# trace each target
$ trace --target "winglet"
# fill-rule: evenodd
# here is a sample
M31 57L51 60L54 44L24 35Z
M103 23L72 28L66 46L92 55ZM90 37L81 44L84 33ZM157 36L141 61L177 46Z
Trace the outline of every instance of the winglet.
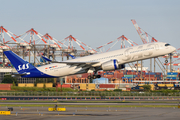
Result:
M70 54L68 55L73 59L77 58L76 57Z

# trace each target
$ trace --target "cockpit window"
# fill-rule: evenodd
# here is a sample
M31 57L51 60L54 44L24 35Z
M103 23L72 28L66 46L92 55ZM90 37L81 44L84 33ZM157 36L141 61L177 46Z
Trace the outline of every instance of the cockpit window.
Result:
M165 43L165 46L169 46L171 45L167 43L166 45Z

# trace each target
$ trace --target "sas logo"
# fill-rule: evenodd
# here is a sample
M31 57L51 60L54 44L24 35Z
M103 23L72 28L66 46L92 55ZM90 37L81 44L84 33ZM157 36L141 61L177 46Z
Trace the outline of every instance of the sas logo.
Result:
M56 65L56 66L47 67L44 69L48 70L46 69L56 68L58 66Z
M18 71L25 70L25 69L29 69L29 63L21 65L18 66Z

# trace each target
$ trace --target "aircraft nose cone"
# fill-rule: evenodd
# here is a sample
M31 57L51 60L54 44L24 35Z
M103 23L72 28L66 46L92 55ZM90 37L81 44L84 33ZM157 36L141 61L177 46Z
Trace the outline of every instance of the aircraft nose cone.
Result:
M174 47L172 47L173 52L176 51L176 48Z

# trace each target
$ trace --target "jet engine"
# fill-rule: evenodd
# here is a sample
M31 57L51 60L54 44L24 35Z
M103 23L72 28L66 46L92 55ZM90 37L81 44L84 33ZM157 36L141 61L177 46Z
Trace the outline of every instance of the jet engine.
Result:
M110 61L108 61L104 63L103 62L101 66L102 70L107 71L112 70L121 69L125 68L125 64L118 65L118 63L116 59Z

